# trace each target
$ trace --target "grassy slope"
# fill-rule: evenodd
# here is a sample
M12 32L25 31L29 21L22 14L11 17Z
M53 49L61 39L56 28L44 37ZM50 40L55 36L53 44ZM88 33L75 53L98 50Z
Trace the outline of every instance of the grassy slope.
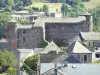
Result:
M38 3L33 3L33 5L30 5L30 7L34 7L42 8L44 4L46 4L49 8L49 12L56 12L56 10L57 8L60 13L61 9L61 5L63 4L59 3L46 3L36 2ZM99 5L100 5L100 0L90 0L90 2L85 2L83 3L87 9L91 8L90 9L95 7ZM29 8L29 6L27 6L27 7L24 8Z
M100 0L92 0L89 2L85 2L83 3L87 9L90 8L90 9L95 7L99 5L100 5Z
M33 5L29 6L31 7L35 7L42 8L44 4L46 4L48 6L49 10L49 12L56 12L56 10L57 8L60 13L61 9L60 9L62 4L60 3L33 3ZM30 7L28 6L25 8L29 8Z
M8 75L5 73L1 74L0 75Z

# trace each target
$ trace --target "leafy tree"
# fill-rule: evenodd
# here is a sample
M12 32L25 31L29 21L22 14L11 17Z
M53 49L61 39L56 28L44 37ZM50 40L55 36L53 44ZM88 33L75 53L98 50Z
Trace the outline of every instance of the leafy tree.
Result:
M26 6L31 5L33 1L31 0L20 0L22 1L24 6Z
M40 59L38 54L35 54L35 55L28 57L24 62L26 65L34 71L37 71L37 63L39 60ZM29 72L28 68L24 66L22 66L22 69L27 70L25 71Z
M11 19L11 14L8 12L4 12L0 13L0 38L4 38L6 36L5 33L5 26L7 22L7 21Z
M11 67L15 66L16 61L16 57L14 53L10 51L7 51L6 49L4 50L0 50L0 66L2 67L3 66L7 66Z
M0 9L4 8L6 6L5 1L6 0L0 0Z
M47 46L49 44L44 40L42 40L39 45L40 48L43 48Z
M22 1L18 1L15 5L14 9L15 7L15 10L22 10L23 8L23 2Z
M98 30L100 33L100 6L97 7L89 10L88 10L93 16L93 30L97 32Z
M14 7L14 1L12 0L8 0L8 6L12 7L13 5Z
M46 12L47 14L48 10L48 6L44 4L43 7L43 12Z
M60 3L66 3L66 0L59 0Z

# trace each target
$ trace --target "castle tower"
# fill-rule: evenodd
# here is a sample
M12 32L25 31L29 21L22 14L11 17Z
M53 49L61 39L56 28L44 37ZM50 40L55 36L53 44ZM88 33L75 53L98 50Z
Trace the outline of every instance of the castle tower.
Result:
M88 31L91 32L92 32L92 26L93 28L92 19L92 15L90 13L86 12L83 13L79 16L85 16L86 18L86 25L88 25Z
M6 25L6 37L9 43L15 47L16 43L16 25L17 21L16 21L12 19L13 20L8 21Z

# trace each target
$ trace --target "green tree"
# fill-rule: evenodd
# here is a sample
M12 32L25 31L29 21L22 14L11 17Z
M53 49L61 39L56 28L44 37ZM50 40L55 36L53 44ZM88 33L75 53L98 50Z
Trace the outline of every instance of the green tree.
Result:
M7 51L6 49L4 50L0 50L0 65L1 67L5 66L14 67L16 62L16 57L14 53L10 51Z
M0 13L0 38L4 38L6 35L5 28L7 21L11 19L11 14L8 12L4 12Z
M49 44L44 40L42 40L39 45L40 48L43 48L47 46Z
M6 0L0 0L0 9L4 8L6 6L5 1Z
M48 6L44 4L43 7L43 12L46 12L47 14L48 10Z
M37 71L37 62L39 61L40 57L38 54L35 54L35 55L28 57L24 62L26 65L34 71ZM25 66L23 64L22 69L23 69L27 71L28 73L29 71L29 69Z
M22 10L23 8L23 2L22 1L18 1L15 5L14 9L17 10Z

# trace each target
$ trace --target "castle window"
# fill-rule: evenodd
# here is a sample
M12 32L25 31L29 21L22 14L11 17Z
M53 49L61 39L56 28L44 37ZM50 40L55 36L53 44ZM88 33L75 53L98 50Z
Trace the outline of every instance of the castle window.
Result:
M25 43L25 37L23 37L23 43Z
M24 35L26 32L26 30L23 30Z
M90 43L89 41L89 45L90 47Z

